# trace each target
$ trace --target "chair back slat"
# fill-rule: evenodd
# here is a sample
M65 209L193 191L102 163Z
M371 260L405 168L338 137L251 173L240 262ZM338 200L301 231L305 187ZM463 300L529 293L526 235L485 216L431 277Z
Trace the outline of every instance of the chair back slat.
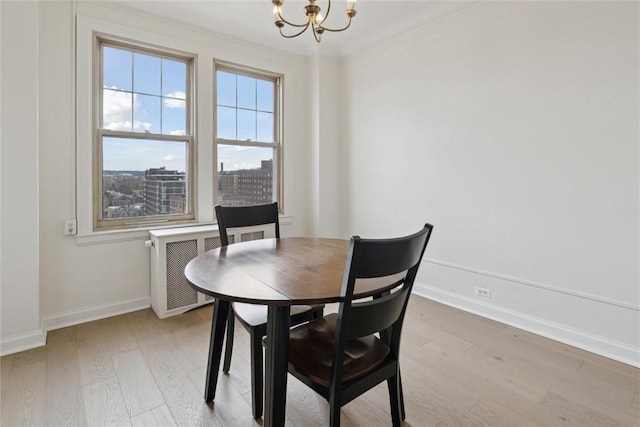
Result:
M425 245L430 233L422 231L411 236L399 238L379 240L371 239L364 239L360 240L360 260L357 266L355 274L355 278L364 278L381 277L393 274L407 270L416 265L421 259Z
M402 289L385 296L369 301L361 303L354 303L351 307L351 313L347 332L347 339L357 338L373 334L377 332L385 330L398 321L404 310L410 291L410 287L403 287Z
M270 204L252 206L236 207L229 207L218 205L215 208L222 246L228 246L229 240L227 230L229 228L245 227L269 224L275 224L275 237L280 238L278 211L278 207L277 202Z

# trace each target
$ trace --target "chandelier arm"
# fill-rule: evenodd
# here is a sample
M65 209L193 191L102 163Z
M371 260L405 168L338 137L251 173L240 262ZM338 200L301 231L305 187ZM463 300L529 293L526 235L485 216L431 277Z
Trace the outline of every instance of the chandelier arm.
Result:
M321 35L317 33L317 30L315 24L312 23L312 31L315 39L317 43L320 43L321 39Z
M306 22L308 23L302 24L296 24L288 21L282 16L281 12L278 11L277 16L278 20L280 20L288 25L295 27L300 28L304 27L305 29L308 28L309 24L309 21Z
M323 20L321 21L324 22L325 22L328 17L330 13L331 5L331 0L328 0L327 9Z
M307 23L302 30L295 34L291 35L287 35L283 33L282 28L279 28L280 35L285 38L293 38L298 36L305 32L308 28L309 27L309 23Z
M350 27L352 20L350 17L349 20L348 24L344 27L340 29L333 29L322 26L322 27L325 31L334 32L339 32L347 30Z

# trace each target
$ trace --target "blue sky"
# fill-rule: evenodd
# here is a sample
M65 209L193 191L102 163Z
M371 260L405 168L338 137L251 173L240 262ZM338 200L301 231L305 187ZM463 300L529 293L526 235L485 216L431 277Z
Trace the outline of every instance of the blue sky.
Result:
M104 46L103 57L103 127L114 130L172 135L185 135L187 131L186 96L187 88L187 64L176 60ZM274 82L218 71L217 76L218 104L217 109L218 137L228 139L274 142ZM143 170L157 166L185 172L187 161L186 143L169 141L115 138L110 137L103 140L103 170ZM219 146L218 157L218 170L222 161L226 170L260 167L260 160L273 159L273 149L232 146Z

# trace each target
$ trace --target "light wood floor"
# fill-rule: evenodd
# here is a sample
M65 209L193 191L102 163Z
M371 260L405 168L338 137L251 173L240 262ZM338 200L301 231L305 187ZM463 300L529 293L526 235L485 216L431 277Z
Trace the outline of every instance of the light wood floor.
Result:
M248 334L238 326L230 375L221 375L215 405L207 405L202 400L212 308L208 306L174 318L159 320L150 309L49 332L47 346L4 357L1 361L1 426L28 425L74 426L125 425L169 426L174 425L253 426L263 424L251 418L249 390ZM640 374L638 369L492 321L413 296L404 329L402 369L407 415L406 426L640 426ZM287 414L289 426L328 426L327 403L290 376L288 381ZM345 426L390 426L386 385L381 385L342 408L342 419Z

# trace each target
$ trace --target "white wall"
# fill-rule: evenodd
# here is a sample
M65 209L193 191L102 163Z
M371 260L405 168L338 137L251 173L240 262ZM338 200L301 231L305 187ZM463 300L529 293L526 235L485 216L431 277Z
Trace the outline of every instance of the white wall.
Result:
M1 227L1 243L0 284L2 353L7 345L18 350L45 343L40 328L40 306L38 273L39 263L38 244L39 240L38 161L38 5L30 2L0 2L1 28L1 123L1 180L2 184ZM21 43L14 43L19 36Z
M82 25L81 32L97 22L102 29L134 32L159 45L168 40L173 44L190 46L189 51L199 54L198 67L209 74L198 76L199 128L198 153L200 157L198 190L202 195L198 218L205 222L213 221L213 206L204 206L213 199L213 183L205 178L214 176L212 115L212 104L213 58L225 60L285 74L285 107L288 119L285 125L284 194L285 220L282 229L283 235L301 235L308 232L308 195L311 185L307 165L310 160L306 129L309 103L304 91L308 66L306 58L291 56L218 37L214 35L122 12L116 7L67 0L52 2L2 2L2 140L2 331L2 354L40 345L46 330L149 306L150 294L149 253L143 242L149 237L145 231L129 233L92 233L87 213L87 174L91 140L76 121L76 107L80 118L87 111L87 85L80 81L76 90L76 64L81 75L87 56L81 40L76 53L76 16ZM63 236L64 220L78 216L81 237Z
M521 3L488 2L346 57L347 116L350 121L345 134L349 146L345 171L348 185L346 234L384 236L416 231L426 220L436 226L419 279L418 293L631 363L640 365L639 269L639 125L639 16L637 3L583 2ZM493 289L493 299L474 297L475 285Z
M334 238L345 237L342 230L343 220L343 175L344 167L343 158L345 149L341 129L344 117L342 98L342 77L340 73L342 65L342 58L332 55L324 55L319 52L310 59L310 83L312 105L310 127L311 134L309 140L312 152L308 165L312 174L311 209L312 226L311 231L314 236Z

